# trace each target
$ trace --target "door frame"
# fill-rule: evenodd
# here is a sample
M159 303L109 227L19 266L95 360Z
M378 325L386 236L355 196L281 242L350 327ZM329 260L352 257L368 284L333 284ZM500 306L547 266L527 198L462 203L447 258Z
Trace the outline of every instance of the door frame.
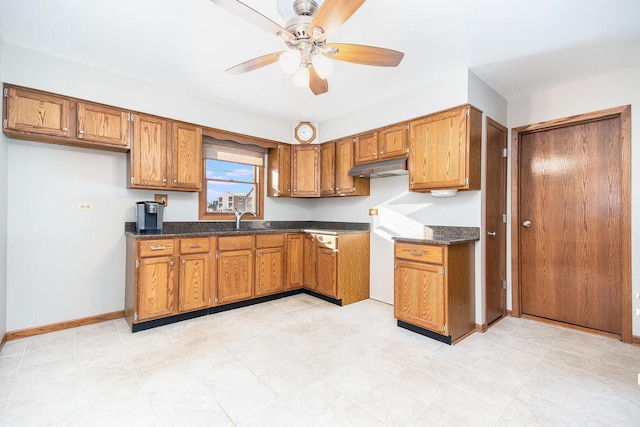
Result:
M622 246L621 261L622 268L620 285L621 305L621 338L623 342L629 343L633 342L632 327L632 304L631 299L632 293L631 234L631 105L619 107L557 119L519 127L512 129L511 151L511 230L512 316L521 317L522 313L520 282L519 226L521 222L520 214L518 210L519 202L519 175L520 153L518 147L521 134L537 131L548 130L591 121L609 118L619 118L621 127L620 131L621 145L620 161L621 175L621 224L622 232L620 237Z

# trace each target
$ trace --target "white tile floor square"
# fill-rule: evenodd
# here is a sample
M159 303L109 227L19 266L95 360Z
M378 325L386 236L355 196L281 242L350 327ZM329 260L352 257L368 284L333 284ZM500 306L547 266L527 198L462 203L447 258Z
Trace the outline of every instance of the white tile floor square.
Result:
M606 338L518 318L505 318L484 334L476 333L452 347L397 327L391 306L370 299L342 308L304 294L131 334L123 319L7 342L0 356L0 426L19 426L273 426L640 426L640 348Z

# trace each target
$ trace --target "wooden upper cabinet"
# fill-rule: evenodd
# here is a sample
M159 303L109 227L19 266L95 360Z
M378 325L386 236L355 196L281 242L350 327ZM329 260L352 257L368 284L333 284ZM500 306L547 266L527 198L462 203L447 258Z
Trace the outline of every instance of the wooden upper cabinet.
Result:
M130 168L131 176L130 187L135 188L168 188L167 167L168 127L168 121L161 118L139 114L135 114L134 121L134 137L130 155Z
M382 160L394 158L405 157L408 155L408 140L407 142L408 126L406 123L399 124L384 128L378 131L378 159Z
M5 132L11 137L26 139L10 132L13 131L69 138L70 120L70 99L68 98L27 89L11 87L4 87L5 104L3 126Z
M336 192L335 177L336 179L335 170L335 142L329 142L320 145L320 194L323 196L333 196Z
M346 138L341 140L335 141L335 194L342 196L351 195L355 196L366 195L370 195L370 180L367 178L353 177L348 175L349 170L354 166L354 144L352 138Z
M378 160L378 132L370 132L356 136L355 141L355 164L367 163Z
M435 189L449 189L476 190L480 189L481 138L482 112L469 105L460 107L421 118L410 122L409 137L410 146L409 155L409 182L411 191L429 191Z
M320 145L293 145L292 170L292 196L297 197L320 197Z
M77 102L77 116L76 137L81 140L107 144L128 148L130 141L129 137L130 133L130 113L119 109L85 102Z
M171 154L172 160L172 169L170 186L174 189L186 189L198 191L202 185L202 128L189 124L177 122L172 122Z
M291 145L287 144L278 144L277 148L269 148L268 153L267 166L268 170L267 181L267 195L270 197L286 197L291 196Z

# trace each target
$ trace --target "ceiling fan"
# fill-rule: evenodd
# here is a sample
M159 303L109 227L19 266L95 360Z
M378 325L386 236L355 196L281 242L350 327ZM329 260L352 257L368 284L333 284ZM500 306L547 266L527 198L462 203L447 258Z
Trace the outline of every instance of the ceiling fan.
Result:
M293 7L296 15L287 22L285 28L238 0L210 0L228 11L260 28L283 39L288 49L263 55L225 70L232 74L242 74L279 61L283 71L293 75L293 84L303 87L308 86L316 96L328 92L328 83L326 79L333 69L332 59L366 65L393 67L397 66L405 54L394 50L362 45L335 43L327 43L326 39L345 22L361 7L365 0L325 0L321 7L313 0L294 0Z

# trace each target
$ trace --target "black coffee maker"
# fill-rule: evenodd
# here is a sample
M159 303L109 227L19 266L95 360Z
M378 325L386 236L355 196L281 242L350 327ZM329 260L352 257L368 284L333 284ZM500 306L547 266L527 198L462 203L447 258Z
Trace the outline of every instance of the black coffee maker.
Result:
M136 214L137 232L143 234L162 234L163 216L164 205L165 204L153 201L142 201L136 203Z

